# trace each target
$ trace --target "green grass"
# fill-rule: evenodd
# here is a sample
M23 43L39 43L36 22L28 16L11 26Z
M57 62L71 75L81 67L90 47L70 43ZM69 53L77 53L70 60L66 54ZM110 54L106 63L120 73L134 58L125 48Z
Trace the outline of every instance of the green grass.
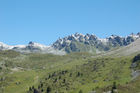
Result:
M10 58L1 57L4 59L1 62L3 61L4 64L2 73L3 72L4 72L2 76L0 76L0 78L5 78L5 80L1 82L0 83L1 87L3 86L4 88L2 90L4 89L4 93L24 93L28 90L29 86L37 86L37 83L38 85L40 79L47 75L47 73L50 73L58 70L71 69L73 66L83 64L84 62L85 61L81 62L77 61L82 59L79 58L89 56L91 55L86 53L80 54L74 53L72 54L63 56L59 56L47 54L33 54L21 55ZM10 71L11 68L16 68L18 67L23 68L20 70L19 68L19 71ZM34 82L34 78L35 78L38 77L38 81ZM9 69L9 73L6 73L6 69L4 69L5 68ZM19 83L20 81L20 84L15 84L18 83ZM7 66L7 62L9 62L8 64ZM11 65L12 63L12 67Z
M132 58L135 56L115 57L103 57L93 58L91 54L87 53L73 53L66 55L62 56L47 54L18 54L18 55L13 52L6 51L6 53L0 53L0 67L2 67L2 69L0 69L0 80L0 89L0 93L27 93L30 87L34 86L36 88L41 84L43 84L43 87L39 90L43 89L44 93L48 86L51 86L52 90L52 93L56 92L57 91L67 93L78 93L81 89L83 93L87 93L93 90L99 91L99 93L101 92L103 88L110 86L111 86L114 81L118 84L120 88L120 93L124 93L122 91L128 91L123 88L120 87L126 86L127 81L130 85L134 85L131 82L131 71L130 67L132 62ZM17 68L15 71L11 70L15 68ZM11 58L12 52L14 56L12 56ZM136 86L137 90L139 89ZM66 71L66 73L62 72ZM47 77L52 76L49 78Z
M140 93L140 77L136 78L138 79L132 81L127 84L122 86L123 85L118 86L118 89L119 93L124 93L125 90L125 93Z

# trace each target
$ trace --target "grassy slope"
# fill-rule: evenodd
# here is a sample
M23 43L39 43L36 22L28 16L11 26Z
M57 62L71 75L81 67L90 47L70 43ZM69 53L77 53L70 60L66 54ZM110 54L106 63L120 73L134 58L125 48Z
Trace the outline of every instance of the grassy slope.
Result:
M78 92L80 89L83 90L84 93L88 93L89 91L96 90L96 88L101 88L105 86L109 86L110 85L115 81L120 84L125 84L125 83L130 81L131 77L130 78L130 73L131 73L129 68L130 64L130 59L128 58L124 59L126 58L106 58L104 59L100 58L102 59L94 59L93 64L92 62L88 64L89 65L84 68L88 71L88 75L89 75L87 78L89 82L87 84L80 86L77 90L77 91L72 92L74 93L78 93ZM96 61L98 64L97 69L98 67L97 71L91 71L91 68L92 70L94 65ZM93 82L93 80L97 80L99 82L95 83ZM93 78L90 78L91 77Z
M74 53L74 54L63 56L58 56L47 54L34 54L24 55L16 56L12 58L6 57L3 58L1 55L1 58L4 59L0 61L2 62L4 60L4 63L7 63L7 59L9 61L14 65L11 67L9 64L7 68L2 71L5 72L5 73L0 76L0 78L4 78L4 80L0 82L0 86L2 87L3 86L5 88L1 89L0 90L3 91L5 92L3 93L24 93L28 90L29 86L36 85L39 83L40 78L45 77L43 76L48 74L46 73L50 73L59 70L67 69L71 69L72 67L76 65L82 64L86 61L80 61L83 60L79 58L82 58L84 56L89 56L91 55L84 53L86 54L78 54ZM22 70L14 71L15 72L9 70L12 68L17 68L18 67L22 68ZM6 73L6 70L9 69L8 72ZM20 81L20 84L15 84L18 83L19 83ZM4 66L3 68L5 68Z
M46 90L47 87L50 86L52 87L53 93L57 91L67 93L78 93L80 89L81 90L85 93L88 93L89 91L96 90L96 88L101 88L105 86L109 86L110 85L115 81L120 84L125 84L125 83L130 81L131 79L130 75L131 71L129 68L131 63L131 58L127 57L123 58L112 58L108 57L102 58L92 58L91 57L89 58L79 59L77 62L81 64L77 64L76 63L76 61L71 64L67 64L70 69L69 70L65 64L63 69L63 66L61 66L61 71L60 69L46 75L46 77L44 74L44 78L41 79L41 83L42 81L44 85L45 86L41 89ZM67 73L65 74L58 74L63 70L67 70ZM51 75L55 72L56 75L55 76L51 76L51 78L49 78L48 79L49 75ZM83 75L77 76L77 74L78 72ZM74 66L70 67L69 66L73 65L74 64ZM94 80L97 81L99 82L94 82ZM57 79L60 77L61 77L61 79ZM57 80L57 82L53 82L56 80ZM62 81L65 79L65 82ZM81 63L82 61L84 63ZM47 81L46 78L48 78ZM72 74L71 76L69 75ZM43 93L45 93L44 91Z
M119 93L124 93L125 90L125 93L140 93L140 77L136 78L138 79L132 81L127 84L122 86L123 85L119 86L118 85L118 89Z
M5 65L8 67L3 66L2 72L6 72L4 73L0 73L0 78L4 78L4 80L1 80L0 85L0 92L5 91L2 93L26 93L29 87L34 86L37 88L38 85L40 85L40 80L44 85L43 89L46 90L47 86L51 85L53 89L53 91L59 90L57 91L62 91L65 93L78 93L80 89L81 91L82 89L83 93L88 93L88 92L93 90L97 90L106 86L110 86L115 81L122 86L124 85L125 87L126 82L130 82L131 78L130 74L131 74L130 66L133 57L129 56L125 57L113 58L115 57L108 57L92 58L92 55L91 55L87 53L74 53L67 55L63 56L59 56L47 54L36 54L20 55L13 52L13 53L12 57L9 57L9 53L5 54L5 57L3 53L0 57L0 63L7 64L7 61L10 62L10 65ZM65 70L69 71L66 74L62 75L62 74L54 76L50 79L45 80L45 78L55 72L56 74ZM16 68L18 67L22 68L15 71L11 71L11 68ZM61 79L54 83L54 80L61 76ZM83 75L77 76L78 72ZM63 83L64 78L65 79L66 79L65 83ZM122 87L122 91L127 91L123 89ZM70 77L71 72L72 76ZM4 88L1 87L3 86Z

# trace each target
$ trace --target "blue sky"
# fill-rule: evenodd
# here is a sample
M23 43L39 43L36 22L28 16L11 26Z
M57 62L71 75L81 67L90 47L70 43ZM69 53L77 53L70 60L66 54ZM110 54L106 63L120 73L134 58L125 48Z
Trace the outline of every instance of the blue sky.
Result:
M87 33L93 33L99 37L104 38L112 34L121 35L121 36L125 36L133 32L134 33L140 32L140 0L0 0L0 41L10 45L21 44L26 44L30 41L33 41L48 45L53 43L55 41L60 37L63 37L77 32L80 33L86 34Z

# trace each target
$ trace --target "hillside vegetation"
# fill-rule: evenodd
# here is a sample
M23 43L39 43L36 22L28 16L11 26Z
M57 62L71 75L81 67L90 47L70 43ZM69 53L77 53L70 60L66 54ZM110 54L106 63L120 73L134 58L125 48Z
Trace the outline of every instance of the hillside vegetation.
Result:
M1 51L0 54L0 93L88 93L92 92L101 93L106 92L111 90L112 86L115 82L117 87L117 91L119 91L119 93L138 93L139 89L139 83L138 81L140 80L138 77L132 80L133 76L132 75L132 64L135 57L133 56L118 57L114 56L108 56L98 57L94 58L92 54L86 53L71 53L67 55L59 56L57 55L33 53L29 54L21 54L17 52L11 51ZM136 90L135 92L131 92L128 90L134 90L132 89ZM136 66L137 70L139 69L139 65ZM138 65L139 61L137 60Z

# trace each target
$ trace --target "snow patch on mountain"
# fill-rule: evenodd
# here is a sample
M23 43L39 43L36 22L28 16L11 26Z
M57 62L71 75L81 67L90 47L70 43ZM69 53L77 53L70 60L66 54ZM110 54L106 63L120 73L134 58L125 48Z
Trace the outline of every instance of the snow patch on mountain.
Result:
M90 51L92 47L92 49L94 48L98 50L99 51L106 51L114 47L122 46L126 46L133 42L139 38L140 38L140 33L136 34L137 35L133 34L129 35L126 37L119 36L115 35L111 35L111 36L104 39L102 39L95 36L97 35L92 34L88 34L84 35L80 33L77 33L73 34L63 38L59 38L56 42L53 43L52 47L54 47L56 49L68 51L71 50L69 51L75 52L75 49L73 48L78 48L81 45L83 45L84 48L87 48L84 46L88 46L87 47ZM76 45L77 42L81 44L77 45ZM88 47L90 46L91 48L89 49ZM81 51L77 49L76 51ZM73 43L74 41L75 43L75 44ZM75 46L79 46L77 47ZM82 47L81 49L83 49Z
M1 42L0 43L0 50L12 50L24 53L47 53L59 55L64 55L65 53L65 51L54 49L53 47L44 45L34 42L29 42L29 44L27 45L20 45L10 46Z
M74 34L73 34L63 38L60 38L50 46L48 46L34 42L30 42L26 45L16 45L12 46L5 44L1 42L0 43L0 50L13 50L21 52L30 53L34 52L35 54L36 52L43 53L48 53L64 55L64 54L72 52L89 52L94 52L99 53L107 51L115 47L124 46L126 46L130 44L140 38L140 33L135 34L131 34L125 37L123 37L115 35L111 35L110 37L104 38L102 39L97 37L96 35L92 34L87 34L85 35L80 33L76 33Z
M10 46L1 42L0 43L0 50L5 50L14 48L12 47L14 46Z

